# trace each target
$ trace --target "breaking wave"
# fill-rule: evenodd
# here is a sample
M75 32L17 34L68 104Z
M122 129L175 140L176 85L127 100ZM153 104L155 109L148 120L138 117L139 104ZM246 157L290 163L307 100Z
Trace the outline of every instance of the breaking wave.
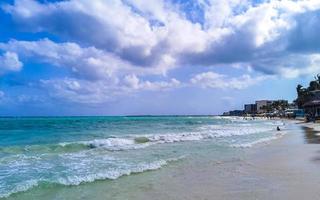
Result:
M84 145L88 148L103 148L112 151L116 151L138 149L145 148L152 145L159 144L172 143L192 141L196 141L207 140L215 138L219 138L255 134L263 132L272 131L273 129L269 127L252 127L249 125L243 124L245 125L234 127L225 127L217 125L211 125L200 127L197 131L193 132L180 133L164 134L142 135L133 135L120 138L121 137L115 138L97 139L89 141L83 141L67 143L60 143L61 146L66 148L71 146Z
M239 144L234 144L230 145L231 147L240 148L250 148L254 146L254 145L261 144L266 144L273 140L275 140L280 138L285 135L283 134L275 134L275 135L268 137L259 139L252 142L243 143Z
M79 175L72 175L62 176L55 178L42 178L23 181L17 184L11 188L7 188L6 191L1 191L0 198L4 198L16 193L23 192L27 191L42 184L58 184L62 185L71 186L79 185L83 183L87 183L92 182L99 180L108 180L106 179L113 180L117 179L123 176L128 176L132 174L141 173L148 171L156 170L173 162L183 159L183 157L178 158L173 158L164 160L160 160L149 163L141 163L131 167L127 169L120 169L122 168L111 170L106 170L95 173L91 173Z

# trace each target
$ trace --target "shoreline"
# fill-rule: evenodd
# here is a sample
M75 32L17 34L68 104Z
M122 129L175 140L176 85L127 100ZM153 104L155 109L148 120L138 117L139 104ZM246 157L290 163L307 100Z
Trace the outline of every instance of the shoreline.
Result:
M195 162L193 161L178 167L170 167L161 170L167 172L157 181L161 183L152 188L139 197L142 199L206 199L288 199L320 199L320 193L318 186L320 182L320 175L317 170L320 165L320 146L306 142L304 136L305 132L301 129L304 124L293 125L296 127L284 136L265 145L258 145L247 149L243 149L240 157L234 157L227 161L216 161L212 160Z
M320 175L317 170L320 165L320 145L307 143L304 138L304 131L298 129L305 124L299 124L286 135L265 145L260 145L244 150L242 158L235 158L227 162L218 162L210 161L184 167L181 172L173 172L172 176L173 178L167 177L169 185L161 189L162 191L175 190L182 196L175 196L167 195L166 199L267 199L320 199L320 192L318 186L320 182ZM147 196L152 199L163 199L161 198L152 198L152 194Z

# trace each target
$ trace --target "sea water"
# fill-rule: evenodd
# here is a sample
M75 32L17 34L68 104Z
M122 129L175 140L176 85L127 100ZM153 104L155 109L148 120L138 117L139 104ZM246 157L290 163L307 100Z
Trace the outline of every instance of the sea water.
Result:
M186 158L198 155L197 152L205 152L204 155L208 155L213 149L236 152L243 148L248 148L281 137L285 132L277 133L275 130L278 125L282 130L286 126L281 120L249 119L237 117L199 116L133 116L131 117L50 117L36 118L32 117L12 118L0 118L0 198L13 198L17 199L25 193L43 188L53 188L78 187L98 181L104 181L108 184L124 176L129 179L132 174L140 175L147 171L159 169Z

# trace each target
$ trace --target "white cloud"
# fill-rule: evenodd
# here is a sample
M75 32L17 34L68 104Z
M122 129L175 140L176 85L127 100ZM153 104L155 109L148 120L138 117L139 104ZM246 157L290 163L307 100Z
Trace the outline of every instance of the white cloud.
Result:
M7 43L0 43L0 48L4 50L17 52L23 57L27 59L33 58L43 63L54 65L60 67L67 67L75 74L83 78L88 79L104 79L111 76L112 74L117 73L125 72L128 70L134 70L134 67L117 57L111 54L95 48L96 47L90 47L82 48L75 43L55 43L47 39L36 41L22 41L12 40ZM17 55L13 54L12 58L17 59ZM16 64L16 68L21 65Z
M160 90L164 90L176 88L180 86L180 81L179 81L175 79L174 78L167 82L165 81L152 82L150 81L142 81L138 79L139 78L134 75L128 75L124 77L124 85L131 89L149 90L153 90L155 91Z
M20 41L12 40L7 43L0 43L0 49L14 51L20 54L26 60L32 58L38 60L38 62L49 64L59 67L65 67L70 70L74 78L56 79L40 80L42 87L49 91L49 96L74 102L83 103L102 103L118 96L140 91L155 91L172 89L178 87L180 82L175 79L167 81L149 81L140 80L136 75L149 75L158 73L155 69L147 68L140 68L132 65L109 53L94 47L89 47L83 48L74 43L55 43L47 39L36 41ZM18 100L21 102L29 101L35 99L23 96Z
M92 81L71 78L57 79L41 80L40 83L42 87L46 89L51 97L77 103L85 103L96 104L105 102L113 100L119 97L129 95L136 92L143 91L162 91L171 89L176 88L180 86L180 82L176 79L172 79L169 81L143 81L139 79L136 75L128 75L123 78L123 81L115 82L110 81L106 80Z
M126 3L119 1L106 1L98 0L90 3L84 0L74 0L61 2L42 4L32 0L17 0L14 5L9 5L5 6L5 10L13 16L15 20L27 29L38 32L45 31L55 34L67 40L77 41L79 43L95 47L115 54L122 59L136 66L159 68L164 74L178 64L176 59L178 54L185 53L191 53L204 52L210 42L220 37L226 31L205 32L199 23L193 23L185 18L185 16L168 1L155 1L151 2L139 1L127 1L130 3Z
M171 81L165 82L167 81L159 81L157 82L145 81L141 83L141 88L143 88L145 90L151 90L155 91L160 90L166 90L170 89L177 88L179 87L181 83L177 79L173 78L169 80Z
M60 99L64 101L79 103L86 103L93 104L105 102L109 100L112 96L114 97L119 91L115 88L101 81L94 82L85 80L81 80L69 78L62 79L58 79L40 80L41 86L48 91L50 97Z
M20 61L17 54L12 52L8 52L8 51L1 56L0 57L0 75L9 72L17 72L21 70L23 65Z
M134 75L129 75L125 76L123 81L125 85L129 87L134 89L138 89L140 86L140 80Z
M32 0L16 0L14 4L4 6L5 11L10 13L17 22L28 30L39 32L47 31L66 40L71 40L75 43L109 53L108 59L123 63L129 67L149 68L140 70L149 73L165 74L169 70L181 65L203 65L208 66L226 63L227 64L245 63L256 70L276 74L282 73L281 61L293 52L291 46L297 42L295 38L302 38L304 43L313 42L315 34L308 34L314 32L318 34L320 25L319 19L309 23L307 34L302 31L298 32L302 37L296 36L291 38L291 34L297 34L297 30L305 24L299 21L305 15L310 15L309 20L317 16L315 12L320 12L320 2L316 0L300 1L276 0L259 3L247 0L223 0L195 1L202 9L194 12L204 12L203 22L194 22L189 20L187 16L192 10L185 10L175 2L162 0L156 1L131 0L125 1L108 1L98 0L91 2L84 0L74 0L58 2L42 3ZM261 67L267 59L272 58L276 53L279 62L275 62L267 68ZM95 58L90 61L98 65L107 59ZM109 73L110 67L101 71L98 67L97 74Z
M225 75L220 74L212 72L205 72L203 73L195 75L191 80L190 80L192 84L199 86L203 88L227 89L244 89L251 86L255 85L261 81L266 79L266 77L262 76L254 77L254 78L249 75L243 75L239 77L233 78L228 77Z
M37 103L42 102L42 103L44 102L44 98L42 96L34 95L29 95L24 94L17 96L17 98L18 102L23 103Z

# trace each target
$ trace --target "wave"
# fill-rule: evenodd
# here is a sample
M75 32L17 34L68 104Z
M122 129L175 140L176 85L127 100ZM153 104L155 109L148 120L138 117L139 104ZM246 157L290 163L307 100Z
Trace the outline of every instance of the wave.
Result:
M30 190L30 189L38 186L39 185L39 181L37 180L27 180L29 181L25 181L20 183L16 186L10 191L5 192L0 194L0 198L6 198L13 194L23 192Z
M1 191L0 198L4 198L8 197L13 194L27 191L42 184L56 184L70 186L74 186L99 180L114 180L119 178L123 176L129 176L129 175L151 171L159 169L169 164L170 163L178 161L185 157L180 157L178 158L172 158L164 160L160 160L149 163L141 163L136 165L129 169L108 170L90 174L78 175L70 175L65 177L61 176L55 179L47 179L41 178L35 181L34 179L21 182L12 188L8 191Z
M172 143L192 141L196 141L207 140L216 138L247 135L260 133L274 130L270 126L266 127L252 127L249 125L245 125L234 127L226 127L218 125L208 125L199 128L193 132L160 134L144 135L131 135L123 137L115 137L103 139L98 139L87 141L82 141L66 143L60 143L59 145L66 148L71 146L82 145L88 148L103 148L112 151L120 151L125 150L140 149L148 147L152 145L159 144Z
M283 132L282 134L278 134L268 137L259 139L255 141L251 142L244 143L240 144L234 144L230 145L230 147L239 148L250 148L255 145L260 144L268 144L270 141L278 139L285 135Z
M5 154L23 154L28 153L47 154L55 154L76 152L98 148L102 148L111 151L120 151L142 149L153 145L169 143L175 143L192 141L211 140L209 139L237 136L242 136L266 132L270 132L274 130L275 125L284 125L282 124L265 122L263 126L259 126L249 123L245 123L234 125L209 125L201 126L189 132L172 133L162 134L129 135L120 137L114 136L107 138L97 139L85 141L65 142L56 144L38 145L18 146L4 147L0 148L0 151Z
M90 146L80 143L74 142L76 143L71 143L49 144L37 145L17 146L0 147L0 152L6 154L19 154L30 153L35 152L39 154L52 153L60 153L75 152L83 150L90 149Z

